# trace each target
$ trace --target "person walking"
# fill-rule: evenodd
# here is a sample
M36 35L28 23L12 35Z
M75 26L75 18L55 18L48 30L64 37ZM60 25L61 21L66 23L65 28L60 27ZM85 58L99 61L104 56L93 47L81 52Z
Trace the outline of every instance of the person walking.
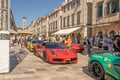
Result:
M69 36L67 40L67 43L66 48L70 48L72 44L72 40L70 36Z
M53 37L53 42L56 42L56 36Z
M99 47L100 39L97 35L95 38L95 45L98 49Z
M83 44L83 38L81 36L79 39L80 44Z
M89 57L91 56L91 47L90 42L88 37L86 41L87 48L87 52Z
M103 44L102 47L103 45L103 50L108 50L108 35L106 33L103 38Z
M21 34L20 39L20 45L19 43L20 53L24 52L23 51L24 42L24 38Z
M109 51L113 51L113 41L110 35L108 38L108 49Z
M118 35L116 35L114 39L113 44L114 52L120 52L120 36Z

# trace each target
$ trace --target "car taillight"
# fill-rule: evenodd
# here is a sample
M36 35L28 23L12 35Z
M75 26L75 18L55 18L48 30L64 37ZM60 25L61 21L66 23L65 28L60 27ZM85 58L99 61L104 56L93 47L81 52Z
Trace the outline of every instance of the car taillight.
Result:
M120 65L115 64L114 66L116 70L120 73Z

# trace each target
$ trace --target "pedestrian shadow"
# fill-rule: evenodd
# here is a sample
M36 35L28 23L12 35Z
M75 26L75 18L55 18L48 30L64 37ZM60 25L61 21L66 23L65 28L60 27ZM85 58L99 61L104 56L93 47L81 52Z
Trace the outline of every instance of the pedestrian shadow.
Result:
M26 57L28 53L24 51L23 53L16 53L10 54L10 72L12 72L15 67Z
M89 66L86 66L82 67L83 72L95 80L95 77L89 72L88 67Z
M16 54L10 54L10 72L15 68L18 63L17 56Z

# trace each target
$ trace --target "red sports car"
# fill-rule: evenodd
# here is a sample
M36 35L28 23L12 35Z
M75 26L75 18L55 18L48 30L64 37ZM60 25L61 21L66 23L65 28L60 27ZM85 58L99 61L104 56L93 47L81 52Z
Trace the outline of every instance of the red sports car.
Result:
M84 46L79 44L72 44L71 47L75 53L82 53L83 49L84 51Z
M43 42L41 49L38 47L36 47L35 52L34 52L36 56L37 56L41 57L44 61L52 63L76 63L78 61L78 57L76 53L74 53L72 49L67 49L63 47L60 46L59 43L51 42L45 42L44 44Z

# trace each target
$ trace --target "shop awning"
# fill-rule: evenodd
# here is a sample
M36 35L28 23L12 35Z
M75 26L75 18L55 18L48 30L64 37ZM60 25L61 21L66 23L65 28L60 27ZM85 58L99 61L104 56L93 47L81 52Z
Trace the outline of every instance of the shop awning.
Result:
M17 34L17 31L16 31L12 29L11 29L8 31L12 34Z
M75 28L65 29L57 31L58 32L53 33L53 35L67 35L79 29L81 27L77 27Z
M17 32L20 34L34 34L31 32L26 30L22 30L22 31Z
M9 31L0 31L0 34L9 34Z

